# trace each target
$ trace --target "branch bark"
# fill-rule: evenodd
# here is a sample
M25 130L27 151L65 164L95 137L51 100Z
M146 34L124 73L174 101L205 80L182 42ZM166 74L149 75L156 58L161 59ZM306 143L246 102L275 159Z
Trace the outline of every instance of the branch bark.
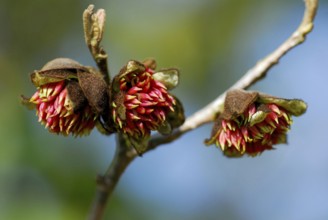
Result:
M247 89L265 76L269 69L270 69L279 62L282 57L289 51L298 45L305 41L306 35L312 31L314 25L313 22L315 17L318 5L318 0L305 0L305 9L303 18L298 28L293 32L291 36L274 51L263 59L257 62L255 66L246 72L244 76L238 80L238 81L222 94L213 101L206 106L187 118L184 124L173 132L170 136L166 136L154 135L150 142L149 150L153 149L162 144L169 143L180 137L182 135L189 131L201 126L214 120L215 116L222 111L225 97L227 92L232 89Z
M127 142L123 136L117 133L117 142L116 151L113 159L110 166L106 172L103 176L97 176L97 190L96 194L91 211L90 211L88 219L93 220L99 220L103 217L107 202L119 180L121 176L127 167L136 156L137 154L134 149L134 148L127 146Z
M206 106L187 118L184 124L174 131L171 135L165 136L157 135L153 135L148 145L147 152L152 150L163 144L170 143L189 131L201 126L214 120L215 116L222 111L224 101L227 91L231 89L247 89L265 76L269 69L276 65L283 56L289 51L304 41L306 36L313 29L313 22L316 12L318 4L318 0L305 0L305 10L302 22L289 38L274 51L266 57L260 61L252 68L239 80L226 91ZM97 192L89 218L93 220L98 220L102 218L105 208L107 202L119 180L121 175L133 159L137 157L137 152L132 148L126 145L127 143L122 136L118 135L117 147L115 156L110 166L105 175L99 178L97 182L98 188Z

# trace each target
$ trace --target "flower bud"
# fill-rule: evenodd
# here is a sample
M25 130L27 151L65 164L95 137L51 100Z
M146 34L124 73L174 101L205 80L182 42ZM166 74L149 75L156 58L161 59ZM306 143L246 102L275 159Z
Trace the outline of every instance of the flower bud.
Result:
M286 135L292 123L292 115L297 116L303 114L306 110L307 106L302 100L294 99L283 99L256 92L249 92L242 90L233 90L228 92L225 100L223 112L216 119L212 132L212 137L204 142L208 145L215 143L218 146L220 146L224 154L229 157L240 157L246 154L252 156L258 155L264 151L273 149L273 145L282 143L286 143L287 138Z
M112 116L113 120L116 125L118 130L126 134L130 137L132 143L139 153L143 151L137 144L150 136L150 131L158 131L166 134L172 131L172 127L168 121L168 114L174 112L177 101L167 90L167 87L161 82L156 80L154 76L155 71L149 67L156 67L156 62L152 60L148 60L143 63L133 60L128 62L126 66L123 67L118 75L113 79L112 86L112 100L111 104L112 110ZM184 113L180 111L179 115Z
M100 117L105 114L109 102L108 97L107 85L99 74L92 68L83 66L77 62L66 58L59 58L51 61L45 65L42 69L31 74L31 80L38 89L31 98L22 97L22 103L37 110L37 115L40 121L50 132L65 135L82 136L90 133L90 132L99 121Z

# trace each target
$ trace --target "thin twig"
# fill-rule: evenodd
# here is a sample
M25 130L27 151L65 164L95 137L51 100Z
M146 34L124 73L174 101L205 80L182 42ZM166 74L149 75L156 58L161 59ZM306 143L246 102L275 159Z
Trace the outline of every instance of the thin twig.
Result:
M172 134L168 136L154 135L150 141L149 148L147 149L151 150L162 144L169 143L173 141L178 138L185 133L203 125L210 122L214 119L216 115L222 111L224 101L227 91L233 89L247 89L265 76L269 69L270 69L279 62L279 61L285 54L296 46L304 42L306 35L312 31L314 18L316 14L318 4L318 0L305 0L305 10L302 22L299 26L289 38L274 51L265 58L261 60L233 85L229 89L219 96L213 101L206 106L187 118L184 124L173 132Z
M110 166L106 172L103 176L98 176L97 181L97 192L90 212L89 219L92 220L99 220L103 217L106 206L108 199L112 193L120 178L126 168L130 163L136 156L135 150L127 145L125 138L121 135L117 133L117 141L116 152Z

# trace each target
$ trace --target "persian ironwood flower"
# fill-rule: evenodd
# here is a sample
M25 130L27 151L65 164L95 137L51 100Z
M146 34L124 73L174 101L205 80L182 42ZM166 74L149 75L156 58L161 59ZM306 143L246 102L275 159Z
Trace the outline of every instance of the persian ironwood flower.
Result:
M81 136L89 134L97 123L108 103L106 84L99 75L90 68L84 67L78 63L70 59L64 58L58 58L46 64L42 69L31 74L31 79L37 90L31 98L22 97L23 104L27 105L33 109L36 109L36 114L40 123L44 125L51 133L61 134L66 136L70 134L74 136Z
M134 139L139 140L147 138L152 130L156 130L162 133L169 133L173 127L167 120L169 112L174 112L177 102L175 97L168 93L168 89L174 88L178 82L178 70L174 68L162 70L155 72L156 64L154 60L147 60L142 63L135 61L129 61L126 66L123 67L118 75L114 79L112 92L113 96L112 105L112 117L114 122L121 131ZM179 124L183 122L184 118L182 115L183 118Z
M282 143L286 143L286 135L292 123L292 115L297 116L303 114L306 110L307 106L302 100L294 99L290 100L274 97L256 92L248 92L241 90L233 90L228 92L225 101L223 111L216 120L212 133L212 137L208 140L206 140L206 144L215 144L220 147L225 155L231 157L239 157L245 154L252 156L258 155L264 151L273 149L273 145Z

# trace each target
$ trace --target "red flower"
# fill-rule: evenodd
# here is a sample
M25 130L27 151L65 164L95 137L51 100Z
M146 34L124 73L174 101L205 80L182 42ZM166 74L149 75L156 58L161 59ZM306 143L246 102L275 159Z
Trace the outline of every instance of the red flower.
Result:
M265 150L269 150L273 149L272 145L281 143L285 141L285 135L292 123L291 116L283 109L274 104L267 104L260 107L266 108L268 111L261 122L253 124L249 122L257 112L257 108L255 104L252 104L243 115L243 116L234 120L221 120L222 129L217 132L216 145L221 147L225 154L231 156L243 155L245 153L252 156L255 156Z
M40 122L52 133L67 135L71 134L75 136L81 136L89 134L96 124L99 130L107 134L111 132L110 124L110 120L108 116L108 108L109 104L108 97L108 86L99 73L94 69L90 67L85 67L73 60L65 58L57 58L47 63L42 69L31 74L31 79L37 90L31 98L22 97L22 103L35 110Z
M46 84L39 87L36 93L31 97L30 102L35 104L37 112L36 113L40 121L50 132L60 134L67 135L71 134L75 136L80 136L89 134L94 127L97 119L97 115L92 112L90 106L86 106L83 110L78 111L74 111L74 107L73 103L68 94L65 81L64 80L58 82Z
M228 93L225 102L225 108L223 113L218 118L215 125L211 139L207 140L207 144L215 143L218 147L219 145L225 155L231 157L239 157L245 154L252 156L256 156L266 150L271 150L275 144L286 143L286 135L292 123L291 115L299 115L305 112L306 108L306 104L300 100L289 100L272 97L254 92L248 92L239 90L235 90Z
M114 121L122 131L131 137L144 138L150 135L151 130L158 130L164 123L167 117L167 113L175 111L173 107L176 103L174 97L169 94L165 85L161 82L154 79L154 70L147 66L136 61L130 61L121 71L117 77L118 90L115 95L112 104L112 116Z

